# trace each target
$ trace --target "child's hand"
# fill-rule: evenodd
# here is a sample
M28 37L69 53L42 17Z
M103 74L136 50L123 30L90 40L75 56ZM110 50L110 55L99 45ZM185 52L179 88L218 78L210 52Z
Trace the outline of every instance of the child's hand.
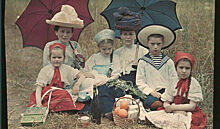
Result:
M173 113L177 113L182 114L186 116L187 116L187 113L184 111L173 111Z
M75 55L79 54L77 50L75 49L74 48L73 52Z
M35 106L38 107L43 107L42 103L39 103Z
M86 72L85 74L84 72L84 76L87 78L90 78L95 79L95 76L91 73Z
M160 98L161 96L162 95L158 92L154 91L152 91L151 94L153 97Z
M75 85L72 89L72 94L75 95L79 93L79 87L77 85L75 88Z
M79 93L79 86L82 84L80 83L75 83L75 84L72 89L72 94L75 95Z
M100 86L108 82L108 79L105 79L107 80L101 81L95 84L96 86Z
M173 112L172 105L168 105L163 108L165 108L165 112L169 113Z

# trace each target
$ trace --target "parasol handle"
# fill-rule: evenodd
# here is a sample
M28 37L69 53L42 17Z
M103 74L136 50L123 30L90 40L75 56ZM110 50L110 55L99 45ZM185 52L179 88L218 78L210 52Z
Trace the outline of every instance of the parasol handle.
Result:
M139 46L139 42L137 42L136 50L135 55L134 61L136 65L137 63L138 58Z

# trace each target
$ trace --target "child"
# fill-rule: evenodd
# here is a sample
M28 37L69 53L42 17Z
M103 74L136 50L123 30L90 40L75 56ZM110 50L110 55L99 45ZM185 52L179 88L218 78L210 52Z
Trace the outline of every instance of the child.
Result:
M172 78L177 78L177 75L173 61L166 55L161 52L161 49L163 49L169 46L173 43L175 39L175 35L174 32L167 28L163 26L157 25L152 25L144 27L142 30L141 29L138 33L137 37L140 43L145 46L149 48L149 53L148 53L142 57L139 61L137 70L136 81L138 88L144 92L147 96L146 100L142 100L143 104L146 109L155 110L159 107L163 105L160 99L161 95L169 85L169 82L174 79Z
M100 52L94 54L86 61L84 71L92 73L95 77L95 79L90 79L90 82L86 82L91 84L89 85L94 85L94 84L98 86L98 97L100 101L101 111L102 109L103 114L105 114L112 111L112 108L114 103L114 99L113 88L110 88L103 84L112 79L115 79L119 77L119 63L117 55L114 54L113 50L112 50L115 36L115 32L109 29L105 29L96 34L95 39L94 39L98 46Z
M161 128L169 127L172 128L174 124L175 125L179 125L178 128L182 128L180 123L185 123L187 129L191 128L192 129L201 129L205 128L207 120L206 116L200 109L197 104L199 102L203 100L201 87L199 83L195 78L191 77L193 67L195 62L193 57L190 54L182 52L177 52L176 54L175 61L175 65L179 79L180 80L174 80L174 82L172 86L168 88L164 94L162 95L162 99L164 102L163 106L164 106L165 111L163 110L150 113L147 115L147 119L152 123ZM162 123L166 121L166 122L168 124ZM168 123L173 123L173 125L172 125ZM159 116L161 118L158 118L158 114ZM167 117L162 117L165 116Z
M50 20L46 20L46 23L55 26L54 29L55 33L57 36L58 40L55 40L47 43L44 49L43 58L43 66L45 66L49 64L50 63L49 56L49 46L53 44L54 43L58 43L62 44L66 46L66 50L64 64L66 64L73 67L74 68L80 69L81 67L79 64L79 63L84 61L84 59L81 54L81 49L78 43L74 41L70 41L71 38L73 34L73 28L81 28L85 25L83 25L83 21L81 19L77 18L77 14L75 10L72 6L68 5L63 5L61 9L61 11L54 15L54 17ZM82 66L83 68L83 63Z
M136 44L133 43L135 43L136 35L136 31L140 29L141 27L141 18L139 13L133 12L128 9L130 8L124 7L120 7L117 12L116 12L113 14L115 19L115 28L119 30L120 32L120 37L123 44L124 45L116 50L115 51L115 55L116 53L119 57L120 67L120 72L121 74L120 79L127 81L130 81L134 84L132 85L136 85L136 68L131 66L135 66L137 65L137 61L143 56L148 53L148 50L145 48Z
M105 29L96 34L95 39L94 39L98 46L99 50L99 52L95 54L94 54L86 61L84 71L89 72L98 77L95 78L99 80L95 80L98 82L97 85L101 85L106 83L110 78L111 76L111 79L117 78L119 75L116 70L120 70L118 68L118 57L114 54L113 53L113 45L115 36L115 32L113 30L107 29Z
M36 104L37 107L48 106L49 103L49 110L55 112L59 111L74 110L79 110L83 109L84 105L83 103L75 102L76 101L70 93L66 90L64 88L71 84L72 81L76 78L78 78L78 80L75 84L72 90L72 94L77 94L79 91L79 87L81 83L85 78L85 76L76 69L73 68L67 65L63 64L65 57L65 45L63 45L59 43L55 43L49 46L49 54L50 64L42 68L39 74L35 85L37 86L36 91L33 92L30 98L30 103L29 101L28 107L30 107Z

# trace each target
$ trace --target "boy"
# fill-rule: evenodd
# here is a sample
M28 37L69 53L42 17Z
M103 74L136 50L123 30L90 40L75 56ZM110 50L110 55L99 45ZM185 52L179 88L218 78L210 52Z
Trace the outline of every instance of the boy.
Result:
M159 25L149 25L151 26L147 26L138 32L137 36L138 40L141 44L145 46L149 49L149 53L148 53L142 57L139 61L137 70L136 81L138 88L144 92L147 96L146 100L142 100L145 108L153 110L157 110L158 107L162 106L162 102L160 99L161 95L169 85L169 81L170 82L174 79L178 79L174 64L172 60L167 56L161 52L161 48L162 49L169 47L175 40L175 33L169 29L163 26Z

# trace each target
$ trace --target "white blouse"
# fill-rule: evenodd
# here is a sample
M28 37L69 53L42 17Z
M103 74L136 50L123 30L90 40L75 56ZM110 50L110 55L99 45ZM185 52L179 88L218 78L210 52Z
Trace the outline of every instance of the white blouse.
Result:
M43 57L43 66L47 66L46 65L50 64L49 53L49 46L55 43L60 43L66 46L66 48L64 64L66 64L70 66L75 67L75 64L73 62L77 61L76 60L75 56L73 52L73 50L70 45L69 42L65 43L62 43L58 40L53 40L55 41L48 42L44 48ZM77 50L80 55L81 53L81 48L78 43L74 41L70 41L73 47L73 48Z
M169 87L169 83L173 80L178 79L178 77L175 69L174 62L167 56L163 57L161 63L160 67L155 66L153 62L153 61L148 58L146 59L150 61L148 62L147 62L141 59L142 60L139 60L136 77L136 83L139 89L143 91L146 95L149 95L153 90L158 91L162 88L167 88Z
M54 67L50 64L46 66L41 69L39 73L37 78L35 86L36 85L38 85L44 87L42 86L46 86L46 85L51 83L54 73ZM76 77L76 76L79 72L79 70L75 69L70 66L63 64L59 67L61 77L61 81L64 82L64 85L71 85L73 81Z
M188 99L192 100L196 102L200 102L204 100L203 99L201 87L199 83L195 78L191 77L191 83L189 89L188 95ZM170 87L166 90L164 94L162 94L161 98L163 101L167 101L172 102L174 101L174 98L177 94L178 89L175 88L179 80L175 80L174 82L173 80L171 87ZM181 92L181 90L179 93L180 96ZM186 94L182 95L185 97Z
M134 44L129 48L125 46L123 46L119 48L116 50L115 51L115 55L116 53L119 57L120 63L120 73L126 74L130 74L131 71L136 71L136 69L132 68L133 62L136 61L137 61L143 56L148 53L148 49L145 48L139 45L138 58L135 61L135 56L136 50L137 45L135 44Z

